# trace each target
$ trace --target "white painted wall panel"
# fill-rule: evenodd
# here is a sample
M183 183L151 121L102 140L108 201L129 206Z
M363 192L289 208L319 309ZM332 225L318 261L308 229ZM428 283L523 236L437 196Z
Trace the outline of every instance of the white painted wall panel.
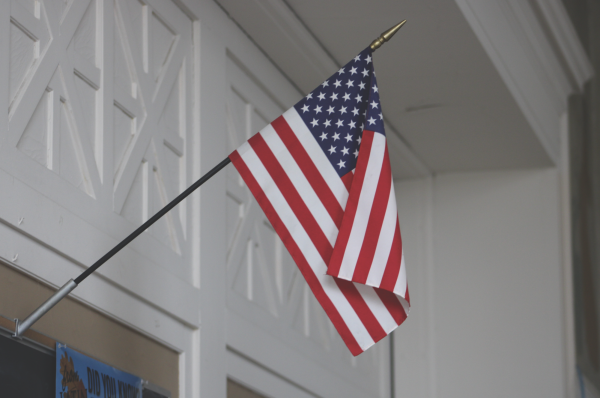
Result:
M0 255L18 268L55 287L78 275L182 190L224 158L233 149L302 96L214 2L150 0L12 1L0 2L0 64L0 107L0 176ZM180 353L180 396L224 397L227 376L275 396L308 396L388 397L389 347L385 341L353 359L314 298L252 197L231 165L126 248L74 291L74 297Z
M407 267L407 277L411 300L411 312L407 320L393 333L395 354L394 362L396 397L424 398L435 397L436 380L435 375L435 345L433 344L434 314L431 244L432 182L431 178L399 181L394 181L405 260Z
M559 397L563 394L561 290L560 217L558 198L558 177L555 169L506 173L465 174L437 178L434 194L434 267L437 364L440 396L450 397L509 396L530 396Z
M9 92L8 126L0 147L0 167L39 194L38 209L46 201L57 204L66 214L40 223L47 213L25 217L36 210L36 205L24 206L22 218L28 218L27 232L84 265L89 265L109 248L110 240L119 240L159 209L188 183L191 132L187 127L191 119L191 94L185 89L192 78L192 21L172 2L144 3L127 0L112 2L95 0L75 2L64 8L57 2L36 2L31 11L16 1L11 2L3 23L10 24L11 45L5 50L8 73L2 81L13 88ZM179 207L125 250L138 264L149 263L182 280L189 279L193 272L186 220L187 204ZM162 50L160 70L146 71L147 58L160 40L150 40L155 33L165 35ZM71 216L86 223L77 230L63 225L63 221ZM156 298L139 290L125 278L120 278L121 284L152 301ZM134 29L136 21L145 18L149 21L139 31ZM52 242L62 234L68 235L70 242ZM95 234L106 239L90 239ZM5 195L12 190L8 187L4 188Z
M5 95L1 96L0 137L0 221L3 225L0 255L22 270L51 285L60 286L94 262L192 182L194 152L199 141L193 118L195 102L191 84L199 78L197 64L198 40L193 41L194 21L187 9L172 1L102 0L61 1L13 0L0 3L0 88ZM198 258L196 249L198 236L193 220L199 213L191 198L143 234L72 293L79 300L180 352L180 394L194 394L192 376L199 322Z
M413 309L405 327L396 332L397 397L523 397L530 396L559 397L564 395L563 321L561 243L558 173L555 169L525 171L453 174L438 176L431 181L404 182L397 185L400 219L405 243ZM423 236L430 247L423 249Z

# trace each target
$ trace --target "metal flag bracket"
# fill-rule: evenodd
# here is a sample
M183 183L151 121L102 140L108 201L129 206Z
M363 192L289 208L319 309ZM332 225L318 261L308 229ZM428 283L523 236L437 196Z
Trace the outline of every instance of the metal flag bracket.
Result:
M15 332L12 337L18 338L22 338L23 333L34 323L45 314L73 290L78 286L72 278L53 295L21 322L15 317Z

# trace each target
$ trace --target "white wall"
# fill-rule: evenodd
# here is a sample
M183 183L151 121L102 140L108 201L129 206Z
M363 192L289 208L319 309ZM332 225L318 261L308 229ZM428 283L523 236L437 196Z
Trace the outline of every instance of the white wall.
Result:
M558 397L564 395L563 321L560 206L558 173L556 169L538 170L448 174L425 180L396 183L401 225L407 258L409 285L411 289L412 308L409 320L396 333L396 397Z
M89 266L185 188L215 166L246 139L303 97L213 0L80 0L67 7L59 1L0 1L0 79L0 86L5 94L0 101L0 201L0 260L53 287L60 286ZM352 357L291 261L254 200L231 164L87 279L71 297L162 344L179 354L179 397L225 397L227 377L271 397L388 397L389 345L384 341L356 359ZM231 194L238 194L238 206L231 206Z

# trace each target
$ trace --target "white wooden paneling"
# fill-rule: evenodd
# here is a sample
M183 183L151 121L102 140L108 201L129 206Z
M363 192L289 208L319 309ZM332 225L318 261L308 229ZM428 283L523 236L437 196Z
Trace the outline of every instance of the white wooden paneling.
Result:
M178 2L155 0L12 0L0 3L0 86L5 94L0 101L5 110L0 117L0 218L1 232L0 255L24 271L52 285L61 285L90 265L192 182L199 172L193 157L199 143L193 83L198 80L199 39L193 15ZM74 292L76 298L180 352L180 396L197 395L199 387L192 376L197 370L199 312L198 229L192 221L199 213L194 197L187 200L138 238Z
M117 239L153 214L177 194L188 182L187 142L191 139L187 127L191 119L191 99L186 87L191 80L192 21L171 2L160 2L116 1L110 16L100 12L100 4L95 0L74 2L64 10L59 2L36 2L32 14L18 2L11 2L10 10L10 37L8 82L10 86L8 131L0 149L0 165L2 169L87 223L89 228ZM186 241L186 204L154 226L132 246L141 262L150 261L180 279L189 279L192 274L190 246ZM28 232L45 242L47 236L60 233L61 225L55 222L37 226L33 224ZM113 54L107 54L101 28L109 19L113 28ZM74 248L65 246L56 249L89 265L95 253L76 255ZM151 70L146 71L149 57L153 62ZM83 247L90 246L89 242L80 241Z
M0 99L7 112L0 112L0 256L38 279L56 287L78 275L180 191L205 173L248 137L297 101L301 95L213 1L89 0L58 1L16 0L0 2L0 54L0 85L5 93ZM227 375L274 396L309 396L388 397L389 346L383 341L355 360L342 343L262 213L231 165L131 244L74 291L75 298L180 352L180 396L224 397Z

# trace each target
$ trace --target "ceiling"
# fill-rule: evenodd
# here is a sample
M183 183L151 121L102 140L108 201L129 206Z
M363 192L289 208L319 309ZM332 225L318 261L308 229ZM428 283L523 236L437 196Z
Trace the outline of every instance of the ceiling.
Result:
M394 164L394 175L398 178L409 178L423 174L412 164L403 162L407 151L429 173L539 167L551 166L552 162L487 54L455 2L447 0L372 0L368 1L348 0L217 0L219 4L280 69L301 92L308 92L356 55L383 31L404 19L409 20L392 40L376 51L374 58L383 109L388 127L396 133L405 148L403 152L390 149Z

